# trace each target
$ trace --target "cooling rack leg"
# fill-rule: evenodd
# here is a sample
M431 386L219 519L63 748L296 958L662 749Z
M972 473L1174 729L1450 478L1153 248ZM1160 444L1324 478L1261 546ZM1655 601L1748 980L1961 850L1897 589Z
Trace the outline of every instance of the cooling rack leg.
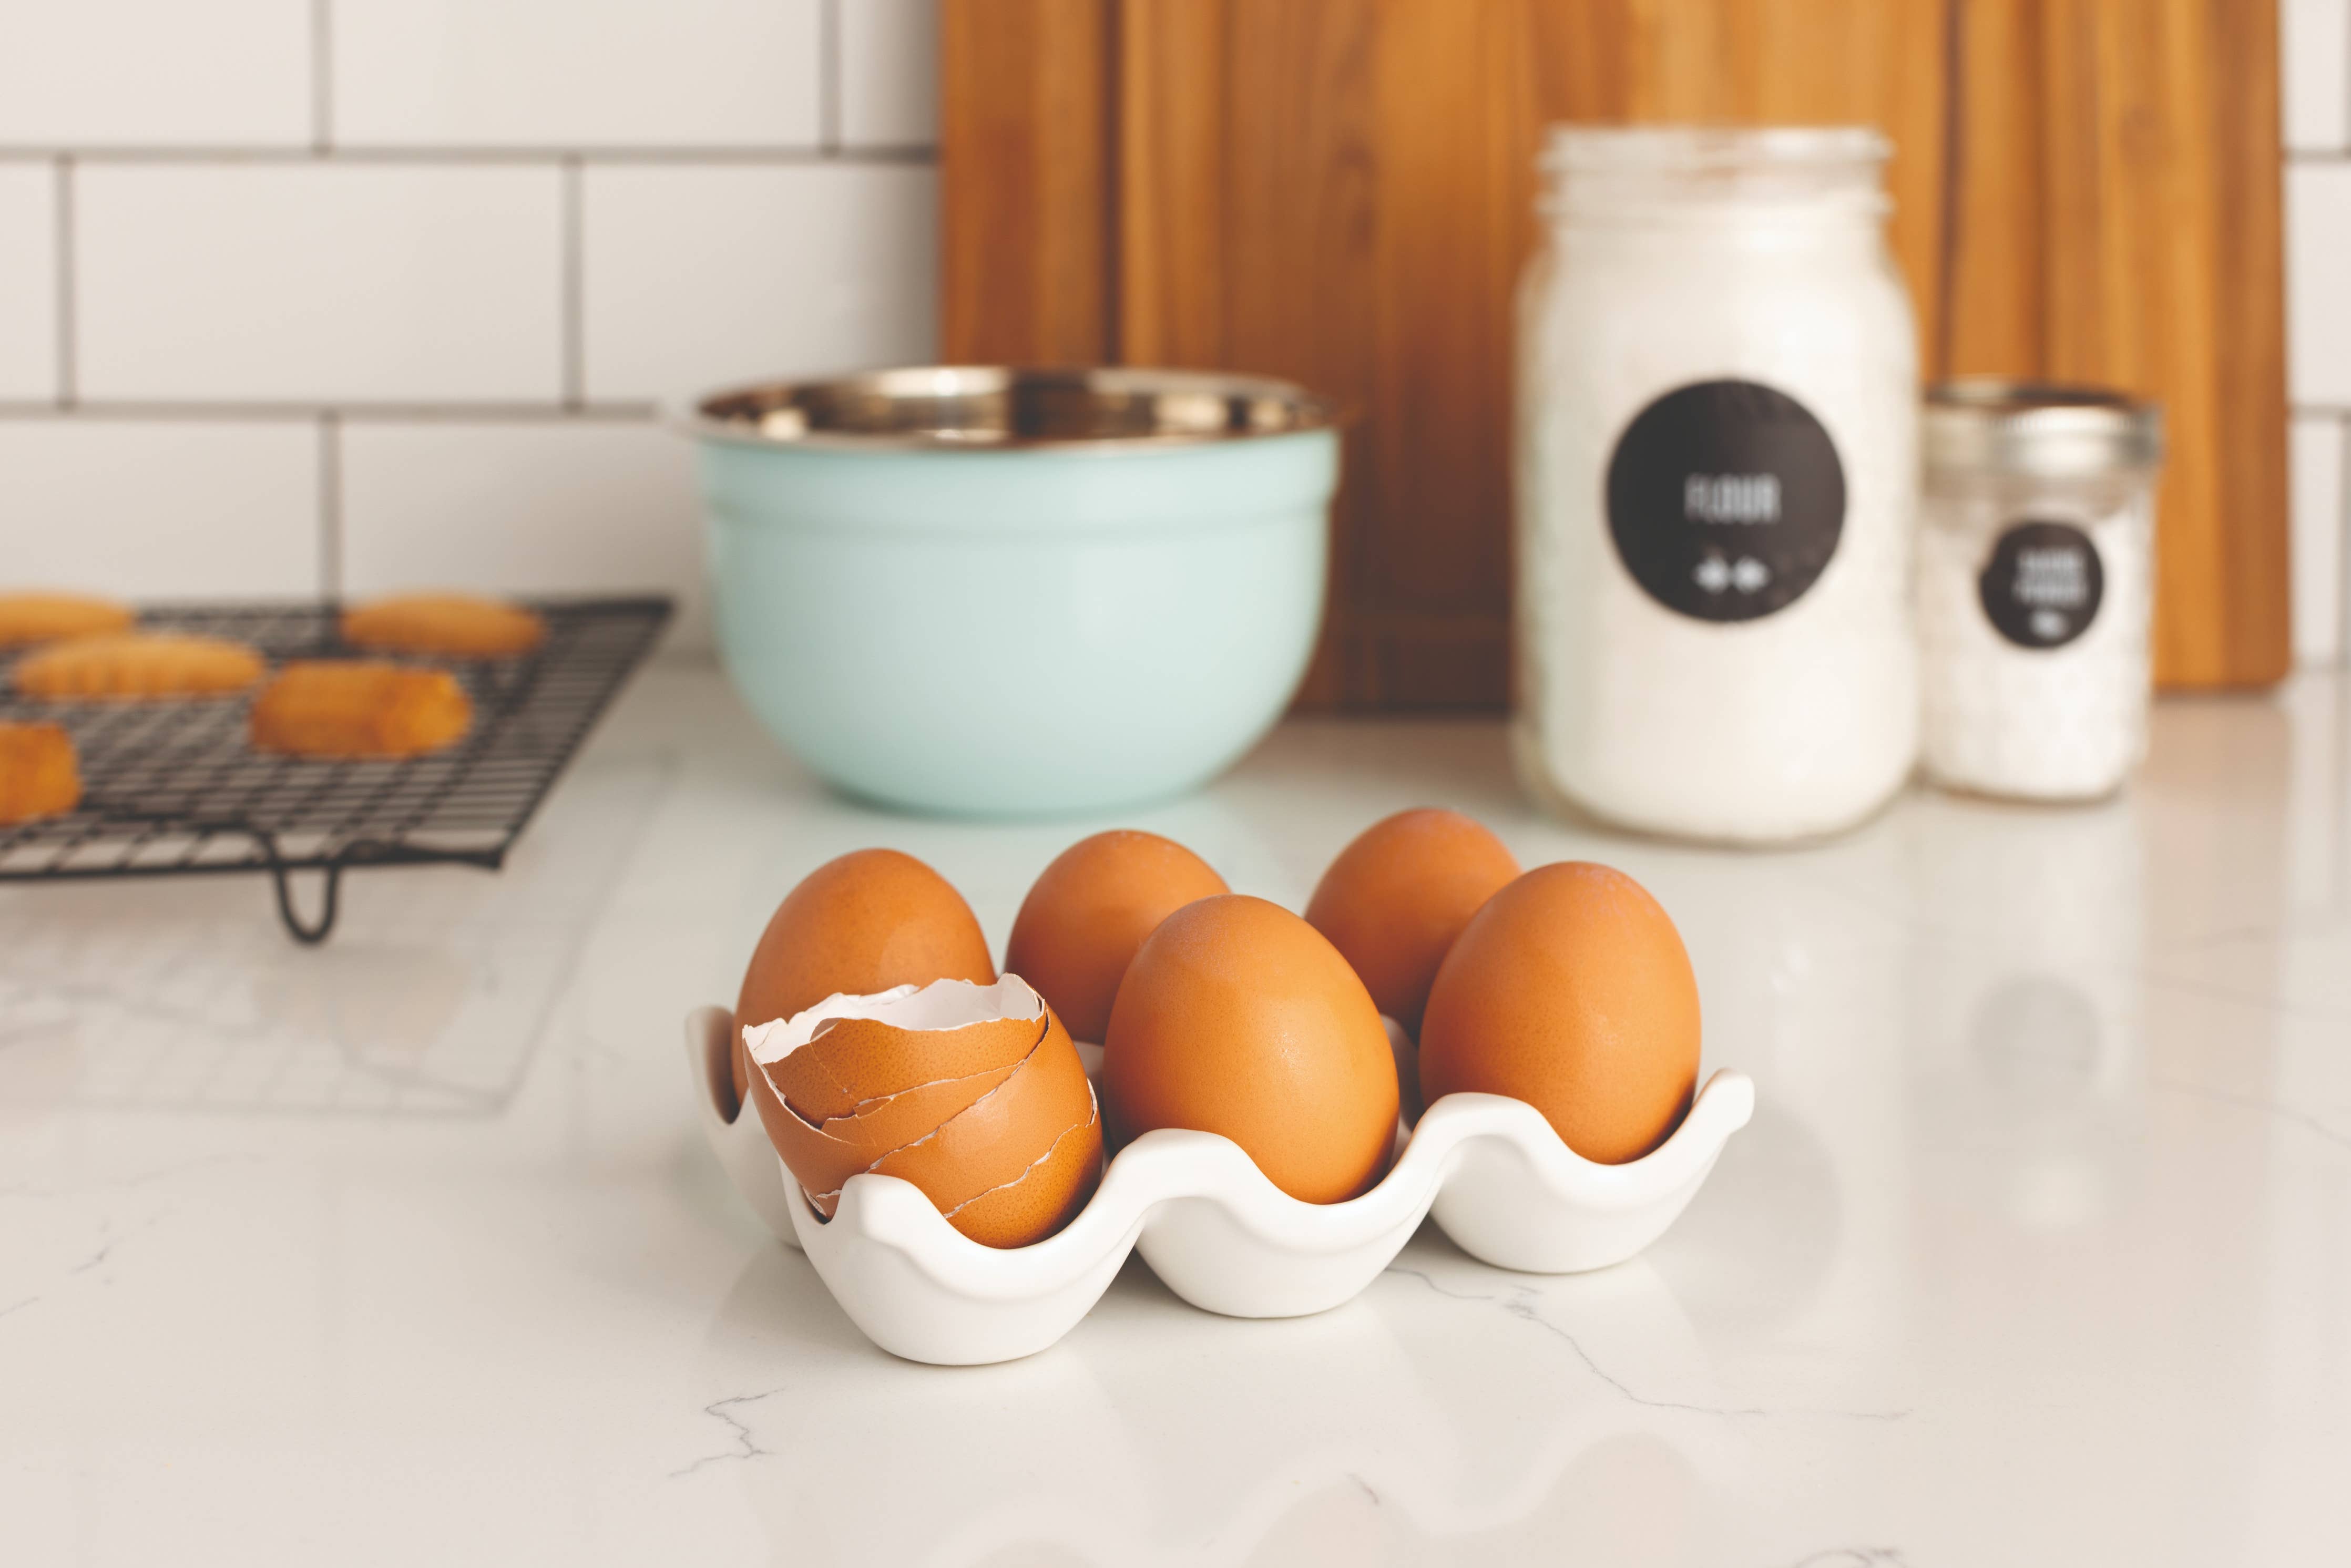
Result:
M323 869L319 915L314 922L306 924L296 910L290 884L291 873L284 865L273 863L271 869L278 911L284 926L298 942L310 946L321 944L334 928L338 912L340 878L342 867L338 863Z

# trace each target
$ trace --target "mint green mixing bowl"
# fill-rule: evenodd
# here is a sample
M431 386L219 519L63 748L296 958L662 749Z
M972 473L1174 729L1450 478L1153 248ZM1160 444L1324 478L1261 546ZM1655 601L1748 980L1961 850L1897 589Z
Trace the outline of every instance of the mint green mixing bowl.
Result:
M1339 473L1339 435L1328 403L1282 382L1165 371L930 368L727 392L701 402L696 417L718 646L731 680L774 737L828 781L855 795L914 810L995 817L1095 812L1163 799L1194 788L1232 765L1280 717L1305 672L1324 611L1329 505Z

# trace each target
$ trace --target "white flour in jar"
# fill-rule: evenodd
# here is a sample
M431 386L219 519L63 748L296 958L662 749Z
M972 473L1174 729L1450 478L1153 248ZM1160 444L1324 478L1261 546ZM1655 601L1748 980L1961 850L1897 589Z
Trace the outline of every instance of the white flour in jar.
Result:
M2151 407L2098 390L1960 382L1933 388L1927 409L1928 460L1917 580L1925 708L1924 766L1935 782L1975 792L2051 800L2095 799L2118 789L2144 755L2151 681L2152 486L2160 449L2160 417Z
M1918 695L1907 585L1917 480L1916 357L1908 302L1883 245L1877 172L1886 146L1872 131L1563 131L1552 138L1552 243L1532 265L1520 298L1515 752L1531 789L1624 826L1708 840L1772 842L1836 831L1865 817L1904 784L1916 758Z

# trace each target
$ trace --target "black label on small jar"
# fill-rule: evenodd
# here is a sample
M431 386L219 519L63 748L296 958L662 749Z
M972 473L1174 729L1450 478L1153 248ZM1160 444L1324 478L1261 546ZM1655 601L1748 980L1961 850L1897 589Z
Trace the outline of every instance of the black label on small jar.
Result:
M2011 526L2000 537L1979 579L1980 600L1991 624L2011 643L2032 650L2054 649L2077 639L2094 622L2103 597L2103 565L2095 545L2084 531L2067 523L2028 519Z
M1606 501L1611 535L1626 570L1658 603L1687 616L1723 623L1755 620L1784 608L1809 590L1825 569L1838 546L1846 507L1845 478L1834 445L1822 423L1795 398L1757 382L1725 379L1685 386L1656 399L1632 422L1618 443L1607 476Z

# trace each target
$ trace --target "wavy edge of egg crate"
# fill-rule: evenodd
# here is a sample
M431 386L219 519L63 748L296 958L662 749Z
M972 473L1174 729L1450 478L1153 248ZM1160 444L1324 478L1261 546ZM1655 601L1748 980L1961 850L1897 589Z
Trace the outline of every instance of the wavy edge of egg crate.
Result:
M801 1196L747 1103L730 1119L732 1013L706 1006L686 1017L684 1046L698 1124L736 1189L776 1238L803 1251L846 1314L878 1347L904 1359L937 1364L981 1364L1017 1359L1050 1348L1082 1319L1137 1248L1156 1276L1185 1301L1224 1316L1263 1318L1319 1313L1353 1298L1392 1263L1426 1216L1471 1257L1517 1272L1567 1273L1604 1268L1634 1257L1673 1224L1708 1176L1729 1137L1751 1119L1755 1088L1746 1074L1720 1069L1706 1080L1683 1123L1655 1152L1625 1165L1598 1165L1570 1151L1539 1111L1516 1099L1480 1093L1449 1094L1421 1114L1384 1177L1365 1195L1341 1204L1310 1205L1279 1191L1238 1146L1217 1134L1163 1128L1119 1150L1086 1207L1057 1234L1022 1249L990 1249L958 1233L917 1186L898 1178L871 1174L851 1177L829 1223ZM1406 1062L1410 1045L1391 1038Z

